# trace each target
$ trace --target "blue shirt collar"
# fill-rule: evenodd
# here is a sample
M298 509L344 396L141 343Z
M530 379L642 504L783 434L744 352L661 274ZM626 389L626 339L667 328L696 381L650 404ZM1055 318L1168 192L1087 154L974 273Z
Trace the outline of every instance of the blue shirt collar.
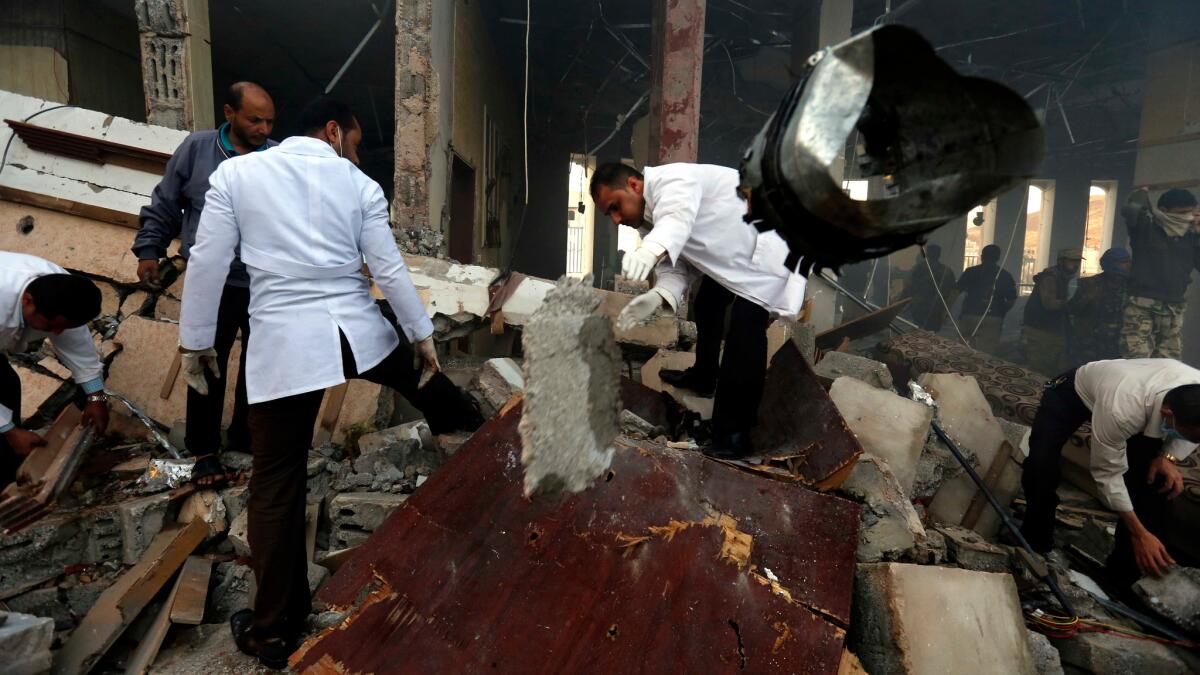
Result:
M219 144L224 151L234 157L239 154L229 139L228 135L230 126L230 122L223 122L218 129L218 140ZM269 147L269 140L254 150L257 151L263 151Z

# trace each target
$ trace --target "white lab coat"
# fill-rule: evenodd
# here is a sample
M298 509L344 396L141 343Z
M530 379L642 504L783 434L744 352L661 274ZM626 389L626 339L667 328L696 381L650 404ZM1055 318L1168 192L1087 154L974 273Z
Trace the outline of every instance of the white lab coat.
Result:
M739 176L736 170L715 165L676 163L644 169L645 220L651 228L642 240L662 246L668 253L655 269L657 290L676 311L684 297L694 271L709 276L733 293L766 309L775 316L794 317L801 309L806 281L802 275L788 270L783 264L789 252L786 242L775 232L760 233L742 220L748 206L738 195Z
M181 346L199 350L213 345L219 300L233 255L238 249L250 275L250 338L247 355L247 394L253 404L326 388L343 383L339 330L345 335L360 373L378 364L400 344L394 329L372 299L362 265L364 256L376 282L394 311L407 338L414 343L431 335L434 329L414 288L389 226L387 201L381 188L326 143L310 137L290 137L277 147L224 161L212 175L185 280L180 333Z
M49 261L30 255L0 251L0 356L26 351L28 343L41 338L49 338L60 361L71 371L74 381L81 385L89 385L84 389L90 394L103 388L102 377L103 369L87 325L63 331L58 335L30 329L24 325L21 300L30 282L39 276L68 273L63 268ZM10 409L0 404L0 429L16 422Z

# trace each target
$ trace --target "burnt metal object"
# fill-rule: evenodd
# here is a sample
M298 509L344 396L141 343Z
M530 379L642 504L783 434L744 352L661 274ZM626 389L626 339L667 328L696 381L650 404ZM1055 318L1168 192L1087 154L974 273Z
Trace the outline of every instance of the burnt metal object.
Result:
M316 596L319 603L347 613L346 620L311 639L292 656L291 667L306 673L657 672L837 672L850 613L859 506L853 502L745 473L691 452L677 451L646 443L619 443L610 471L594 487L578 494L523 498L518 424L522 409L516 406L486 423L421 489L394 511Z
M778 350L772 360L759 409L759 420L752 434L753 445L759 449L770 448L763 456L764 464L750 468L792 478L809 487L822 490L836 489L845 479L864 449L846 423L816 374L793 342L789 341Z
M911 298L906 298L898 302L876 310L822 332L815 336L815 346L819 349L828 351L836 349L845 339L854 340L864 338L887 329L898 317L900 312L910 303Z
M875 28L812 55L802 76L755 139L741 162L742 189L749 192L750 207L746 219L762 231L777 230L792 250L786 264L805 273L877 257L923 241L926 234L1037 172L1044 150L1043 128L1028 104L1016 92L989 80L957 75L919 34L906 27L891 25ZM881 178L885 195L864 201L853 201L841 188L843 155L848 141L853 143L858 176Z

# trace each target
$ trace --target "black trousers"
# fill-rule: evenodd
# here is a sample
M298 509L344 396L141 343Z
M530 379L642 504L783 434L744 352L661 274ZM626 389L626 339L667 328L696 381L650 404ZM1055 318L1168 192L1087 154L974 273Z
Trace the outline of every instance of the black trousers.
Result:
M0 404L13 411L12 423L19 426L21 419L21 385L19 377L5 356L0 356ZM14 452L2 435L0 435L0 490L15 479L17 470L24 459Z
M320 390L250 405L249 418L253 464L248 505L248 536L257 588L254 611L254 629L258 638L293 638L300 633L312 605L307 579L307 552L305 546L306 468L308 451L324 391ZM420 373L414 366L412 348L404 342L379 364L360 374L344 335L341 342L343 373L349 379L362 379L395 389L424 414L434 434L478 426L478 417L465 395L444 375L438 372L423 389L417 390Z
M214 343L220 374L219 378L206 370L210 394L202 395L191 387L187 388L185 445L191 454L197 456L218 453L221 446L221 425L224 408L229 357L240 329L242 336L242 348L239 361L239 371L236 383L233 414L228 431L229 446L234 449L248 450L250 443L247 419L248 409L245 378L246 346L250 332L249 321L250 289L225 285L219 305Z
M1022 485L1027 504L1022 533L1035 551L1045 553L1052 549L1056 509L1059 503L1057 491L1061 478L1061 463L1062 448L1081 425L1091 419L1091 413L1075 391L1075 375L1073 371L1048 383L1041 400L1030 435L1030 453L1023 466ZM1128 468L1124 480L1138 518L1148 530L1160 539L1164 537L1169 501L1157 491L1161 484L1147 485L1145 479L1151 463L1161 452L1163 441L1138 434L1127 440ZM1141 577L1134 557L1129 530L1120 521L1117 527L1114 549L1107 562L1107 573L1112 581L1124 588Z
M714 434L726 434L749 431L755 422L765 382L767 350L767 329L770 323L770 316L767 310L736 295L706 275L701 283L693 306L697 330L695 373L703 379L717 378L712 425ZM730 314L727 331L725 320L727 310Z

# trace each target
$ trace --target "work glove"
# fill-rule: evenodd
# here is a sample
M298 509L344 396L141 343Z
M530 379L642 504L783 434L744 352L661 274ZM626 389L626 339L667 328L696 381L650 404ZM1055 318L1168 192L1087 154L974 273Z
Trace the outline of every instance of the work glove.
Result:
M625 255L622 262L622 274L627 280L640 281L646 280L666 251L660 246L651 242L645 242L634 251Z
M655 290L651 290L636 297L626 305L617 318L616 327L618 331L627 331L648 321L663 304L663 296Z
M180 349L181 359L181 371L188 385L202 395L206 395L210 392L204 372L207 368L216 377L220 378L220 371L216 361L217 354L214 348L209 348L198 350L185 349L181 345Z
M436 353L436 349L432 335L416 343L415 354L417 362L414 367L421 367L421 374L418 384L418 389L422 388L429 382L433 375L440 371L440 364Z

